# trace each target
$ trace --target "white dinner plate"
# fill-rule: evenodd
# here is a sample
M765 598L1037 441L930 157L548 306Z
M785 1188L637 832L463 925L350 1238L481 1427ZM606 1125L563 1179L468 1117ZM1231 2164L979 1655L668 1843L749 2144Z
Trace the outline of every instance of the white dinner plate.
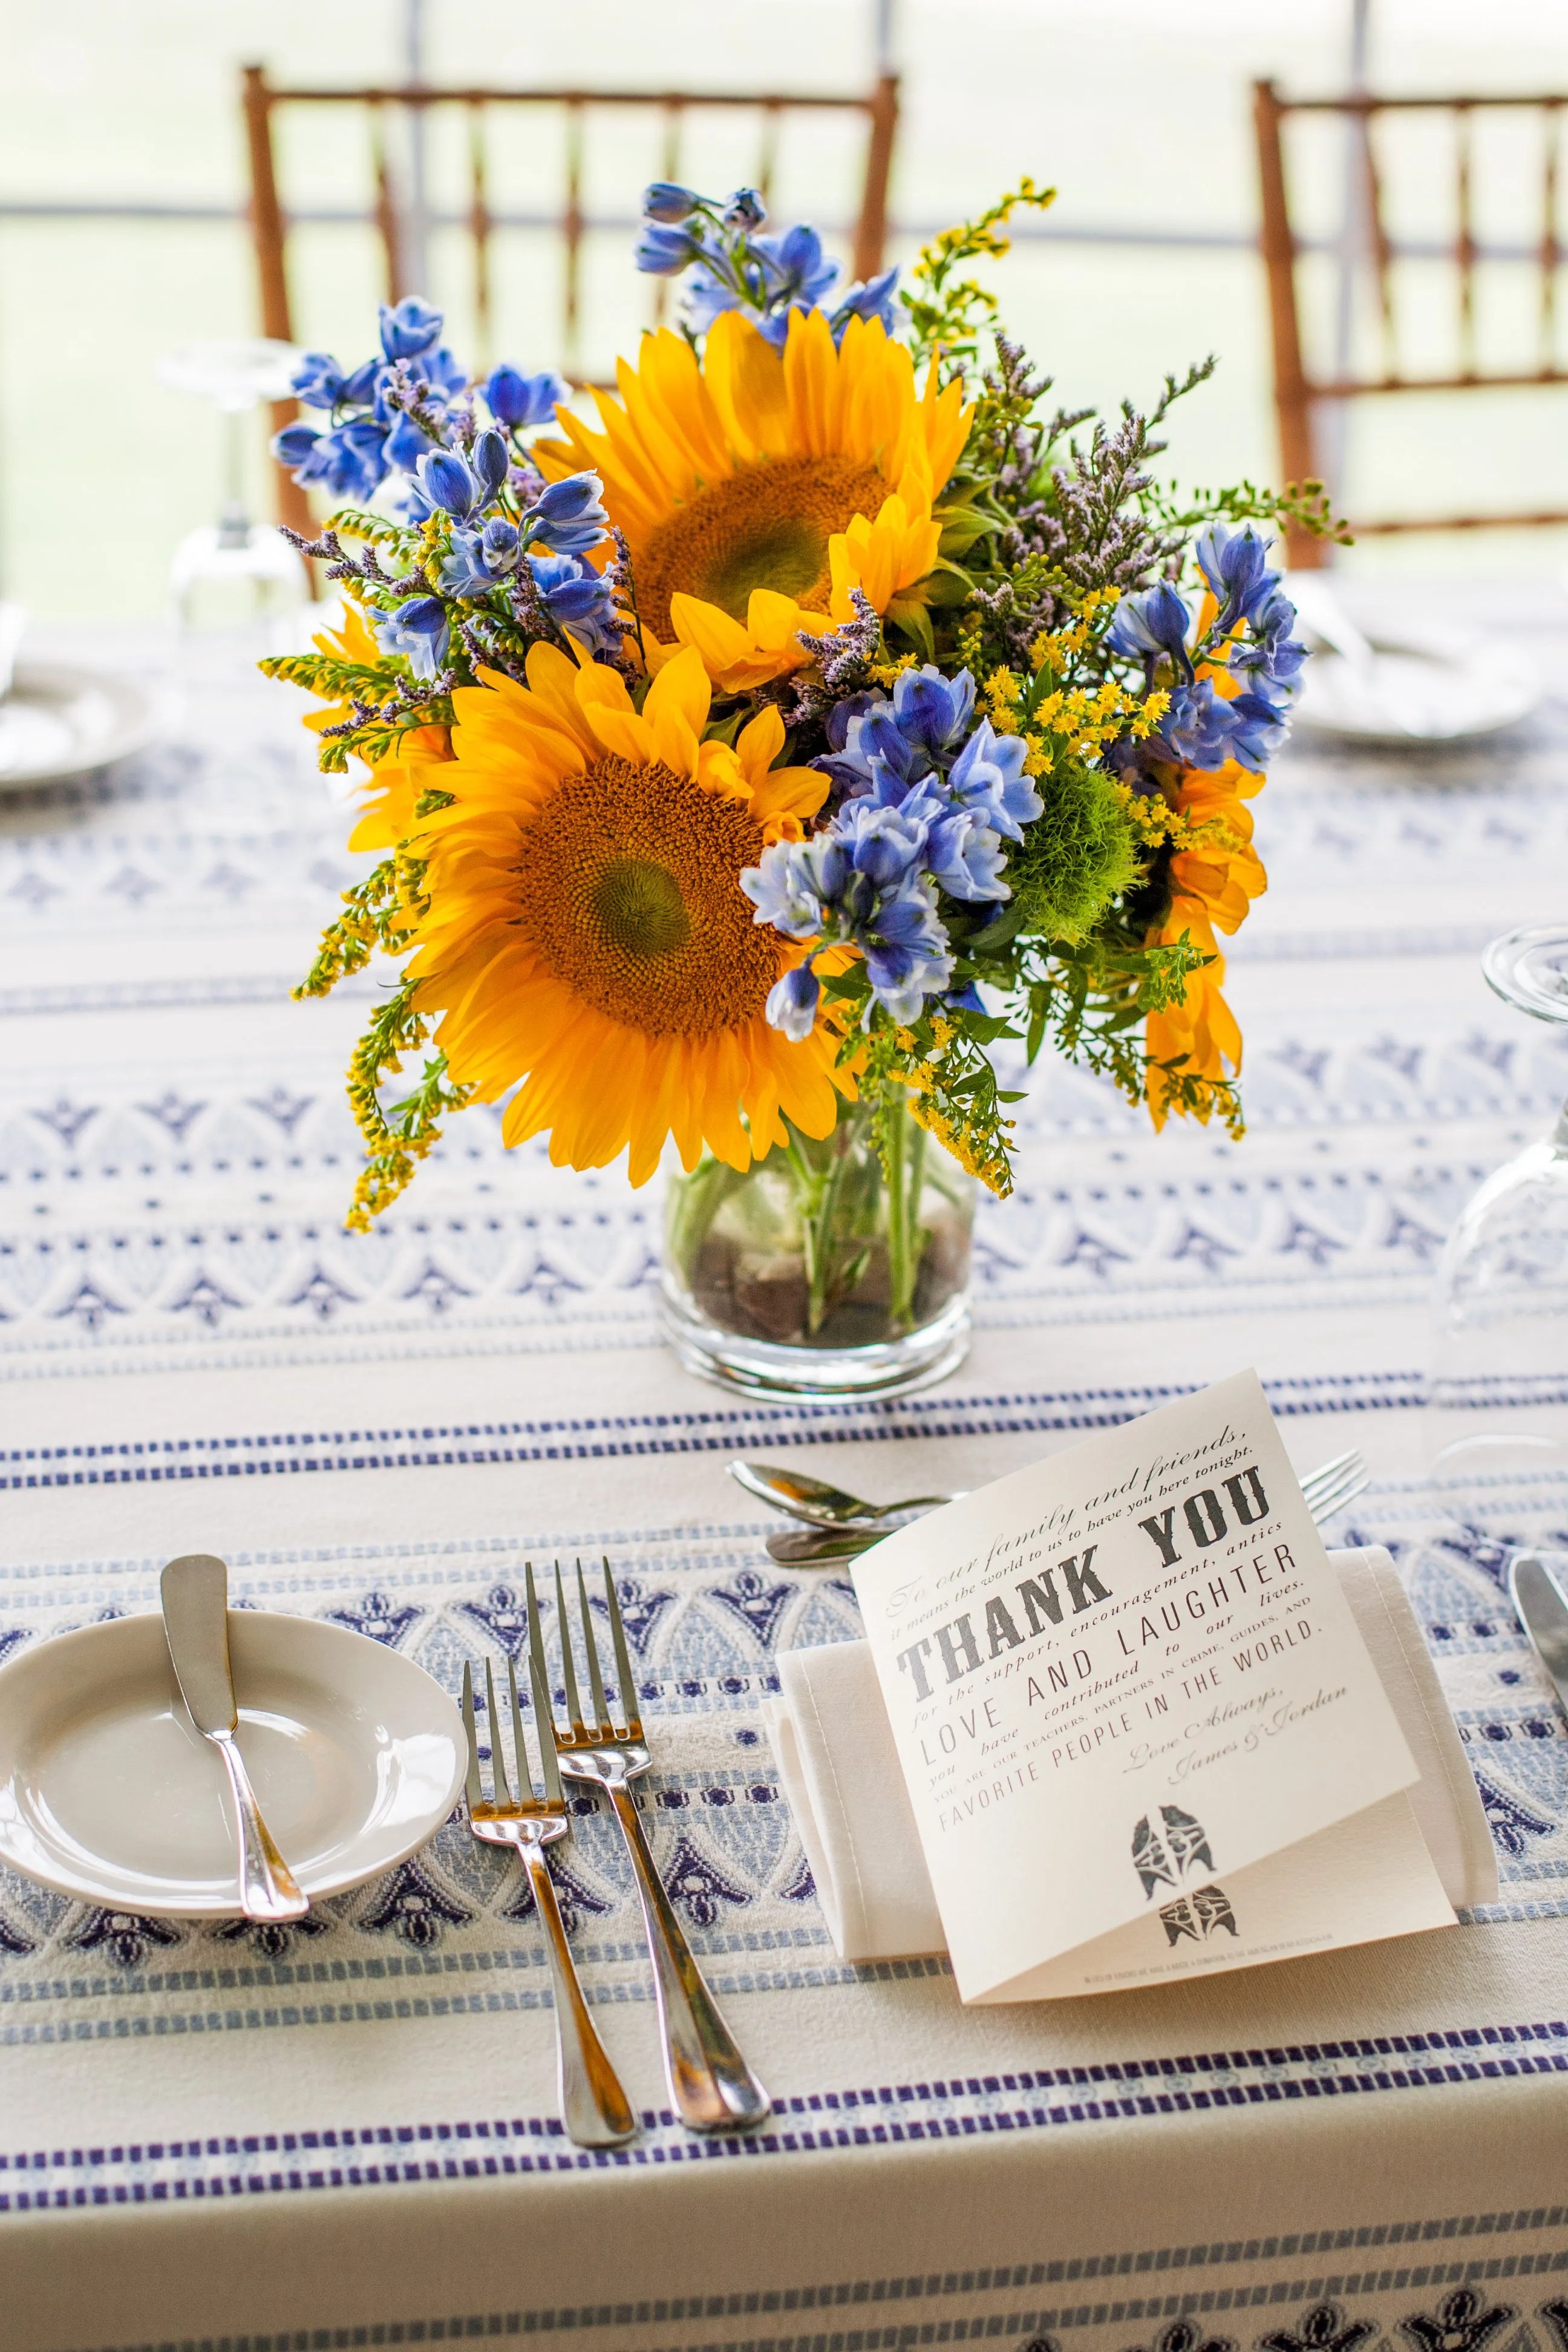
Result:
M68 1895L151 1916L237 1915L237 1843L221 1758L193 1728L176 1684L161 1615L143 1615L96 1623L19 1652L0 1669L0 1861ZM466 1740L457 1707L438 1685L408 1658L348 1629L301 1617L241 1610L229 1612L231 1658L240 1718L239 1743L267 1822L303 1891L314 1897L343 1890L391 1868L423 1845L450 1813L466 1775Z
M1499 731L1526 718L1542 700L1542 683L1529 656L1502 643L1471 642L1447 635L1382 632L1376 635L1371 661L1354 662L1333 651L1317 651L1306 667L1294 716L1305 729L1370 743L1404 746L1468 740Z
M103 767L142 750L156 730L158 705L153 696L134 679L113 672L19 660L9 694L0 703L0 792L66 780Z

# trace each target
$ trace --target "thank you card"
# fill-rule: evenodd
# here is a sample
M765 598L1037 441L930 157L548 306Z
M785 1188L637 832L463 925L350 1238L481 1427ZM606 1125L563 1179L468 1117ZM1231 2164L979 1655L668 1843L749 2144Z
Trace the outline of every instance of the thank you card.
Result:
M1314 1525L1256 1375L1249 1371L1016 1473L895 1533L858 1560L854 1577L960 1988L967 2001L1036 1997L1168 1978L1454 1921L1405 1798L1417 1769Z

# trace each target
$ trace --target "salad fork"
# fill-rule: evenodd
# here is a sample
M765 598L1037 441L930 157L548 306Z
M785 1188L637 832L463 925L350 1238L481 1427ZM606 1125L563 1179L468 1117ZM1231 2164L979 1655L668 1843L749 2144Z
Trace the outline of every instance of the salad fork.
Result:
M494 1798L485 1797L480 1770L471 1669L465 1661L462 1682L462 1711L468 1743L467 1805L472 1833L483 1842L517 1847L523 1862L545 1937L552 1978L557 2038L558 2093L563 2122L572 2139L584 2147L617 2146L637 2136L637 2120L591 2021L569 1946L543 1848L567 1836L569 1824L554 1746L552 1717L538 1654L531 1659L533 1711L544 1796L536 1796L518 1697L515 1666L509 1661L507 1668L518 1794L513 1800L506 1770L502 1731L490 1663L484 1665Z
M622 1830L637 1885L652 1966L668 2090L681 2121L694 2131L731 2133L759 2126L772 2112L769 2095L745 2063L703 1979L655 1865L629 1783L652 1767L637 1709L636 1685L614 1581L606 1558L603 1571L622 1727L612 1723L581 1564L577 1568L578 1600L594 1720L584 1720L564 1591L557 1565L555 1583L568 1729L552 1726L562 1770L605 1792ZM525 1568L531 1651L538 1685L543 1682L540 1619L531 1567Z

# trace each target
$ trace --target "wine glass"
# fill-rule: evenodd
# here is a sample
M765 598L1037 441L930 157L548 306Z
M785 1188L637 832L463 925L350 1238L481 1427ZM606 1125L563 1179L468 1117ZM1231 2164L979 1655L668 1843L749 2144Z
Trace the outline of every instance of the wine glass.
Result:
M243 487L243 419L261 402L287 398L300 353L289 343L264 338L197 341L169 353L159 362L159 379L169 388L211 400L225 417L223 501L216 524L198 526L179 543L173 561L171 584L176 609L185 629L253 630L300 605L309 590L301 557L272 525L253 523L247 512Z
M1483 1530L1518 1532L1525 1510L1563 1496L1562 1475L1568 1467L1568 1108L1565 1104L1551 1131L1489 1176L1462 1212L1444 1247L1436 1276L1435 1323L1426 1401L1432 1483L1451 1512ZM1568 923L1515 929L1492 942L1483 954L1483 973L1493 990L1514 1009L1547 1022L1568 1024Z

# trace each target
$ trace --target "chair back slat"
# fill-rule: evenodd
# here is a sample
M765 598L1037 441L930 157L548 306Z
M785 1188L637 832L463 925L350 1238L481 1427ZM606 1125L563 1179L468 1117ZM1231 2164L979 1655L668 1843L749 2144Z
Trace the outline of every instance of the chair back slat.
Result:
M580 97L567 100L565 151L565 204L561 226L564 250L563 297L563 343L565 370L569 376L577 375L581 355L581 251L585 223L582 203L584 149L584 106Z
M1323 404L1370 394L1497 389L1568 383L1557 343L1558 277L1564 260L1558 223L1562 117L1568 97L1561 93L1285 100L1269 81L1255 85L1254 116L1259 167L1260 246L1269 299L1277 413L1283 472L1289 483L1315 478L1316 410ZM1347 117L1352 127L1364 194L1364 235L1351 241L1369 248L1348 258L1370 261L1376 278L1383 364L1381 373L1314 374L1304 358L1296 271L1304 244L1292 225L1283 129L1288 116L1307 114ZM1409 373L1400 361L1394 289L1400 249L1388 231L1383 194L1388 159L1376 152L1373 117L1433 115L1448 124L1453 137L1454 230L1440 252L1455 271L1455 358L1448 373ZM1489 257L1477 233L1478 180L1475 116L1481 109L1534 111L1542 122L1541 234L1535 255L1539 271L1539 363L1535 369L1482 367L1478 337L1478 283ZM1359 520L1356 533L1568 524L1568 509L1525 515L1491 514ZM1325 561L1323 543L1295 529L1287 533L1289 561L1308 568Z
M1561 101L1552 101L1544 115L1542 151L1542 221L1540 259L1539 354L1542 373L1549 373L1555 362L1557 343L1556 326L1558 275L1563 258L1558 226L1559 173L1563 110Z
M1383 198L1383 175L1378 163L1370 118L1364 112L1356 117L1354 132L1364 191L1365 224L1375 272L1384 377L1393 379L1397 373L1397 331L1394 304L1394 250L1385 218Z
M486 119L483 102L476 97L467 104L469 191L468 228L474 254L474 296L476 362L486 365L492 357L492 297L490 247L493 220L488 197L488 159L485 132Z
M399 210L387 147L384 100L378 98L370 110L370 136L374 190L374 216L383 248L387 300L395 305L410 289L405 285Z
M1469 379L1478 373L1475 326L1475 269L1477 251L1473 220L1472 186L1472 118L1468 106L1461 103L1455 110L1456 216L1456 254L1458 310L1458 344L1461 373Z
M498 109L553 110L564 115L564 193L561 213L563 358L569 377L581 374L584 248L589 226L584 199L588 110L655 110L662 119L662 177L680 181L682 147L691 110L743 110L760 114L759 190L768 201L776 177L782 121L791 113L858 115L866 125L866 164L853 247L852 275L868 279L879 269L887 235L889 186L898 116L898 80L885 74L868 95L857 97L814 93L485 89L466 87L280 88L270 83L262 66L243 68L244 106L252 187L251 215L264 331L292 341L287 254L289 220L279 191L272 120L280 108L356 107L367 114L374 189L370 216L382 246L389 299L426 289L411 286L403 193L390 134L395 122L423 123L433 107L465 109L468 132L468 202L462 220L472 246L476 357L494 358L494 237L506 220L492 200L489 135ZM289 478L279 474L279 510L297 529L310 528L309 503ZM668 280L657 278L651 305L657 321L663 320L669 297ZM289 402L274 412L279 425L298 413ZM418 172L415 173L413 200L422 202Z

